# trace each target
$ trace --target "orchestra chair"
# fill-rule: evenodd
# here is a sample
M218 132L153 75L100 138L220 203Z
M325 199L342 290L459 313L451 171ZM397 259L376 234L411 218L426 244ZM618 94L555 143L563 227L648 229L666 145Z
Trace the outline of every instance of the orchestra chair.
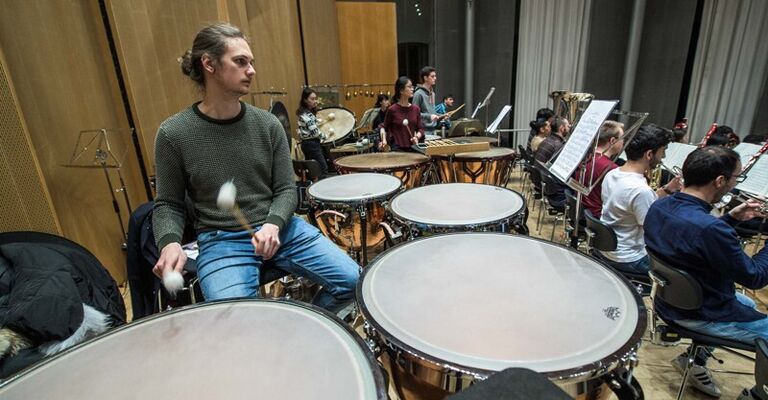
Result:
M297 182L298 201L296 213L303 215L306 215L309 211L309 204L307 196L307 188L313 183L319 180L323 174L319 163L315 160L292 160L294 172L299 179Z
M566 190L565 227L564 243L568 243L577 250L586 239L586 222L584 218L584 212L585 210L583 201L577 206L578 201L577 196L569 190ZM578 232L575 231L578 227Z
M688 355L688 361L684 371L681 385L677 396L678 400L682 399L687 383L687 379L693 365L695 356L700 348L716 347L754 362L754 359L735 350L756 352L755 344L745 344L737 341L709 335L693 331L679 325L672 320L665 319L655 312L654 302L657 297L661 300L670 305L683 310L697 310L703 305L703 292L699 283L689 274L685 271L675 268L663 260L650 249L646 247L650 260L651 267L649 273L653 284L651 292L651 305L650 309L652 321L652 335L655 330L657 318L667 325L667 332L676 333L680 338L692 340Z
M589 254L601 261L605 259L600 253L606 251L615 251L618 243L616 234L612 227L609 226L596 217L588 210L584 210L583 213L586 222L585 229L587 240L587 246ZM651 280L647 275L635 273L614 268L632 283L639 294L646 296L650 294L651 286Z
M554 241L554 234L558 221L565 221L565 203L561 206L556 206L550 202L549 197L557 193L557 184L558 180L543 166L538 163L534 163L534 174L538 173L541 178L541 207L539 211L537 223L537 231L541 233L541 224L543 220L543 210L546 210L548 215L553 217L552 222L552 232L550 241Z

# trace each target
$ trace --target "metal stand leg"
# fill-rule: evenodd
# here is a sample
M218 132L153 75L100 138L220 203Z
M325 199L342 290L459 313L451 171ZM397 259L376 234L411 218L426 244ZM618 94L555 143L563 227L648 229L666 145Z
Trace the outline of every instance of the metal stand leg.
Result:
M366 206L361 204L358 208L361 224L361 240L362 262L362 266L365 267L368 263L367 237L367 219Z
M102 163L103 169L108 185L110 194L112 199L113 207L117 217L120 226L122 239L123 241L122 247L126 249L127 239L127 235L122 219L118 202L116 197L114 191L110 177L105 163Z

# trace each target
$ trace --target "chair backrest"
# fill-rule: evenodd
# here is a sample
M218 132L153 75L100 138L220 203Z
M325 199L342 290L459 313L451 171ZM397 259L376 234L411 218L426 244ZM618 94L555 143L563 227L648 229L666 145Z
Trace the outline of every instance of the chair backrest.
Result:
M668 304L674 307L684 310L695 310L700 308L703 303L703 292L699 283L687 272L676 268L672 266L647 247L646 248L650 258L650 273L654 280L659 280L665 283L657 287L655 295Z
M542 165L536 162L534 165L535 170L537 170L540 175L540 181L542 184L542 193L546 196L550 196L558 194L560 187L560 181L555 177Z
M292 160L295 174L299 177L301 181L305 182L310 181L317 181L322 175L322 170L319 163L315 160Z
M589 210L584 210L583 214L584 214L586 222L586 227L587 231L594 234L594 238L590 242L591 247L601 251L615 251L617 247L617 237L615 232L611 227L604 223L594 216L592 214Z
M756 343L755 378L756 385L753 394L756 395L758 400L768 400L768 341L762 338L757 338Z

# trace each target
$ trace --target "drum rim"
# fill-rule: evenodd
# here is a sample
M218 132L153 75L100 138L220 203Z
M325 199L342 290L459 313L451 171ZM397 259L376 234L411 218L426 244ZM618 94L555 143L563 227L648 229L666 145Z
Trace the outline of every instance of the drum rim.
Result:
M500 371L496 371L456 364L428 354L405 343L391 334L373 319L364 301L363 294L363 286L366 277L372 270L371 266L392 251L400 247L412 244L419 241L432 239L445 236L462 235L505 235L547 244L577 253L604 267L626 285L638 307L638 317L634 331L625 344L621 346L606 357L578 367L541 373L551 379L563 383L582 380L602 375L614 369L621 363L625 363L635 354L641 343L642 338L647 327L647 311L641 297L627 279L617 271L605 263L561 244L534 237L493 232L452 232L424 237L401 243L376 256L362 271L355 290L356 302L365 322L371 325L376 334L376 339L385 342L381 344L397 352L404 352L412 357L433 365L439 371L452 371L462 374L468 374L480 379L484 379Z
M323 110L332 109L340 109L344 110L348 112L352 115L353 121L353 126L351 130L335 140L320 141L322 145L329 145L336 146L340 144L350 136L354 131L354 127L356 119L356 115L353 111L343 106L339 105L337 106L330 106L316 109L316 113Z
M441 160L461 161L478 162L476 161L496 160L513 159L517 158L517 152L513 149L505 147L493 147L489 150L485 150L474 152L466 152L458 153L447 155L435 155L435 157ZM475 157L457 156L460 154L467 154L484 152L491 151L491 149L505 149L512 151L510 154L494 156L482 157Z
M418 187L399 193L392 198L386 206L387 211L396 219L403 224L410 226L423 226L430 230L435 228L464 230L469 229L497 225L500 223L511 220L525 212L527 207L527 203L524 196L516 191L508 188L494 185L462 182L447 182L438 184ZM472 224L436 224L410 220L404 217L392 209L392 205L397 197L414 190L428 190L426 188L440 185L482 185L494 188L505 189L520 197L522 201L522 207L514 213L505 217L495 220L486 221Z
M333 162L336 167L342 170L358 172L376 172L399 171L420 167L431 162L431 157L422 154L412 153L369 153L367 154L355 154L337 158ZM422 160L407 164L377 168L373 167L368 167L346 166L339 163L339 162L346 158L355 157L363 158L365 156L370 156L374 154L411 154L426 157Z
M399 178L386 174L376 174L379 175L391 177L397 180L400 184L397 188L389 192L375 196L367 197L348 201L332 200L325 200L317 198L309 192L309 189L320 181L315 182L306 188L306 192L309 203L313 206L318 205L347 205L345 206L353 205L355 206L360 205L364 205L376 202L387 200L392 198L402 191L405 186L403 182ZM348 176L353 174L344 174ZM354 174L358 176L362 174ZM369 173L373 174L375 173L371 172Z
M23 369L4 381L0 383L0 394L3 389L27 375L63 357L68 356L81 348L129 329L133 329L156 319L169 317L178 313L194 309L211 307L226 303L269 303L282 304L305 309L325 317L351 336L354 342L359 345L373 375L373 380L376 387L376 398L382 400L387 398L387 389L383 373L370 347L361 336L334 314L317 306L311 304L288 299L240 298L238 299L227 299L208 301L160 312L113 329L85 341Z

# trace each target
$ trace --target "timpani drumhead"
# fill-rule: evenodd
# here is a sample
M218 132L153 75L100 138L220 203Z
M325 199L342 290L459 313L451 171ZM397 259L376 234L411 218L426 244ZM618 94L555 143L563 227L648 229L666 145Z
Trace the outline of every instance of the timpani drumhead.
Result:
M401 218L412 222L436 226L450 226L483 224L506 219L520 212L524 206L524 201L522 196L514 191L496 186L470 183L448 183L425 186L409 190L398 195L392 199L389 206L392 213Z
M587 256L562 246L523 236L494 233L461 233L427 237L398 246L384 253L367 266L357 287L357 299L364 315L382 337L411 353L440 365L459 366L465 370L499 371L511 367L524 367L559 378L568 370L584 371L584 367L597 362L614 362L639 343L645 327L645 316L638 311L642 301L617 274Z
M308 193L313 198L321 201L347 203L365 201L385 197L399 190L402 184L401 180L391 175L372 173L360 173L356 174L339 175L323 179L309 186Z
M398 152L388 152L386 153L376 153L353 155L340 158L333 161L340 167L352 170L384 170L401 169L430 161L429 157L422 154Z
M455 159L494 159L514 157L515 152L511 149L503 147L491 147L489 150L473 152L469 152L457 153L454 156Z
M316 307L295 303L264 300L242 300L210 303L160 314L128 325L42 363L0 387L0 396L5 399L250 399L375 399L384 397L383 379L371 354L363 348L363 341L340 321Z

